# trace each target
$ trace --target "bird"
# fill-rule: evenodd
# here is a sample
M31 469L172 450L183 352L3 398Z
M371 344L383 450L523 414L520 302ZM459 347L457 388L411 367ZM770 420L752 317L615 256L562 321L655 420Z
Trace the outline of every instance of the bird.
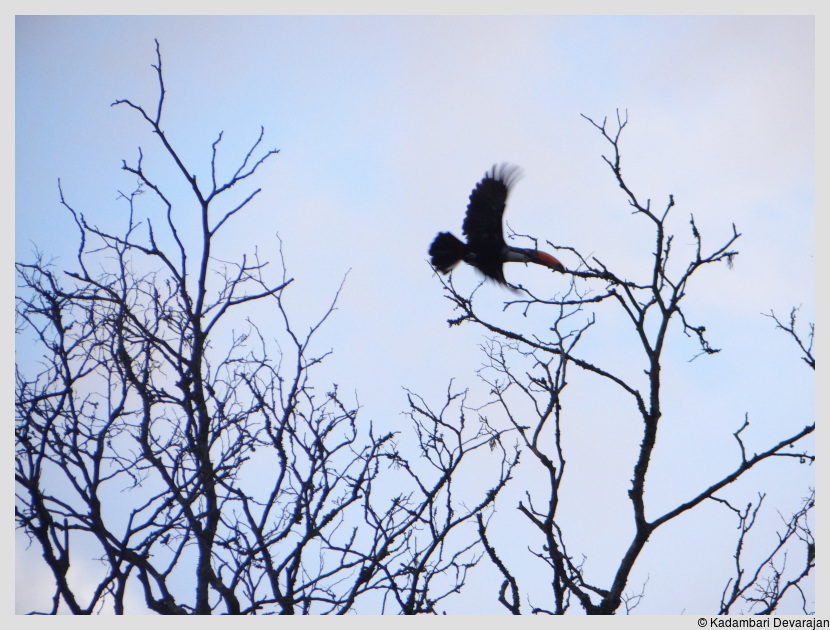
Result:
M447 274L462 261L478 269L483 275L499 284L507 286L503 271L503 263L508 262L535 263L560 272L566 271L564 265L554 257L542 251L507 246L503 236L502 219L509 193L520 173L519 167L508 164L493 166L476 185L470 195L462 230L467 239L466 244L449 232L439 232L429 247L430 264L440 273Z

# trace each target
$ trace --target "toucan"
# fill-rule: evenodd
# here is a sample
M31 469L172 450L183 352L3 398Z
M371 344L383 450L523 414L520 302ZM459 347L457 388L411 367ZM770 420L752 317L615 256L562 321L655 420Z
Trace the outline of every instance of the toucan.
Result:
M462 260L475 267L487 277L502 285L507 285L503 272L503 263L508 262L536 263L563 273L565 268L560 261L545 252L508 246L503 239L502 220L508 194L520 175L518 167L507 164L493 166L471 192L462 230L467 239L466 244L449 232L441 232L434 239L429 249L432 267L446 275Z

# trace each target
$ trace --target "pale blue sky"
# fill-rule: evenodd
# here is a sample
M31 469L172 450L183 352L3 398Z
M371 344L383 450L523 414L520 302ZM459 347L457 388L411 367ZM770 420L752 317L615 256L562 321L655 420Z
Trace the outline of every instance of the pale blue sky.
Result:
M324 375L359 397L365 419L387 428L402 425L406 385L438 404L450 378L485 399L474 373L482 362L480 329L446 326L453 313L426 261L426 249L437 231L459 232L469 191L491 164L506 161L520 165L525 173L511 197L506 217L513 229L594 255L611 267L633 276L649 265L652 235L644 221L635 220L601 155L610 149L580 113L599 119L627 108L630 121L622 140L624 172L634 192L661 208L674 193L675 254L691 251L690 212L710 247L727 240L733 221L742 235L734 270L711 266L690 289L687 308L722 354L687 363L697 347L676 330L665 375L669 405L649 482L656 484L655 512L694 493L718 474L716 453L736 455L732 435L748 411L758 429L758 448L813 419L814 385L794 348L760 313L802 305L803 322L815 320L815 162L814 23L810 17L490 17L20 17L16 31L16 260L29 260L32 240L69 266L77 246L74 223L58 204L57 178L71 204L102 225L121 226L116 190L130 191L135 181L120 170L121 159L133 162L141 145L147 166L161 176L168 166L136 112L109 104L122 97L150 107L157 101L154 38L161 43L167 96L163 126L197 174L207 173L211 144L222 130L227 169L265 126L265 146L280 149L255 182L263 188L229 250L274 252L279 231L290 276L297 282L288 299L297 321L309 323L325 309L347 270L351 271L323 344L335 349ZM597 396L589 379L569 386L585 406L572 412L571 473L586 480L582 495L608 491L607 504L623 503L640 427L629 417L617 418L612 400ZM687 570L696 601L716 604L724 582L700 578L706 527L728 535L723 550L731 544L730 515L712 505L683 524L702 537L682 534L692 556L671 559ZM660 579L660 558L677 544L677 529L658 535L634 580L652 576L640 612L679 612L686 599ZM628 543L599 512L600 504L575 495L573 505L588 521L572 544L599 565L605 550ZM814 469L771 467L773 473L752 478L787 510L787 488L806 487ZM643 372L626 347L600 335L583 349L635 379ZM506 278L550 295L567 286L565 279L540 268L508 265ZM508 293L490 285L479 292L483 307L508 328L517 315L500 312ZM479 277L464 265L453 275L458 286L473 288ZM566 251L559 256L567 267L575 263ZM510 499L501 504L501 514L514 509ZM749 501L756 485L742 486ZM606 464L599 471L592 453Z

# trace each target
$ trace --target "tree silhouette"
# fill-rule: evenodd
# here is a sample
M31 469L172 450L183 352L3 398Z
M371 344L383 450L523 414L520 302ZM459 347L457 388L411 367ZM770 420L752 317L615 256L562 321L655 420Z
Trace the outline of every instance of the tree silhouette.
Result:
M279 152L264 148L264 128L228 175L218 167L223 133L211 145L209 180L198 180L162 124L167 99L160 48L156 41L157 103L150 109L123 98L112 104L138 114L171 164L173 177L158 177L142 153L122 167L137 183L131 192L120 194L119 229L99 227L73 206L59 185L60 202L78 227L79 248L71 268L60 269L43 252L17 265L17 342L39 360L18 363L16 371L16 523L43 558L54 583L50 604L35 612L133 613L138 605L161 614L449 613L466 594L469 571L495 571L498 579L476 594L499 602L509 613L608 613L633 610L643 595L627 593L633 570L653 532L709 501L733 512L738 522L734 570L712 612L773 612L799 594L805 612L813 602L802 586L815 565L811 489L799 510L782 520L781 533L759 562L745 553L762 514L763 492L741 507L720 492L772 458L809 464L815 458L800 442L815 430L812 419L797 433L776 436L758 453L747 448L748 419L731 431L740 453L730 472L659 515L650 511L649 469L665 409L661 377L667 339L681 332L695 342L700 355L714 354L705 326L689 317L682 306L691 280L709 265L732 263L739 234L734 226L721 247L707 250L692 217L696 254L677 271L666 219L675 206L672 197L659 212L637 198L625 182L620 165L620 135L627 122L618 116L616 130L590 121L613 148L608 163L637 220L653 228L656 243L647 277L633 279L572 248L548 244L579 259L565 293L544 298L523 287L504 306L509 327L480 313L478 288L468 295L457 291L451 277L440 279L458 315L449 324L478 326L487 333L480 378L489 393L484 399L452 380L437 403L408 388L407 423L395 432L379 432L336 383L320 383L319 370L331 352L320 342L341 292L312 324L297 324L291 307L302 299L279 248L276 261L254 251L229 262L220 239L258 202L257 178ZM568 398L568 385L587 377L621 393L641 422L640 443L632 462L626 528L633 523L631 540L608 584L595 580L588 564L569 541L571 522L561 516L569 487L581 484L566 474L566 463L579 457L568 450L565 419L580 412L579 401ZM625 316L640 348L639 381L581 350L602 325L609 308ZM796 344L813 370L813 328L801 333L794 309L787 321L768 315ZM532 569L499 532L520 520L535 532L521 547L541 568ZM528 468L544 471L543 483L520 485L519 473ZM512 489L522 494L515 510L504 499ZM528 586L544 583L552 589L542 596ZM540 330L529 314L544 313Z
M358 404L346 401L335 383L324 389L314 385L314 372L330 353L316 349L319 332L334 310L339 291L318 321L303 334L289 317L291 279L280 254L277 270L256 251L237 262L222 261L215 243L258 197L259 187L235 202L229 192L247 184L277 151L262 149L264 129L228 178L216 168L223 134L213 142L209 183L199 182L160 124L167 99L159 47L156 41L159 99L153 111L124 99L112 105L134 109L148 125L190 192L190 200L178 202L146 169L141 148L136 163L123 162L123 169L137 178L135 191L121 195L126 225L117 234L93 225L60 194L61 203L75 220L80 236L76 270L59 271L40 253L32 263L18 263L18 330L43 356L36 370L16 370L16 523L41 551L55 582L50 613L126 612L130 593L137 591L148 609L163 614L347 613L365 599L371 610L408 613L433 612L438 601L462 588L467 570L481 558L473 537L458 533L465 528L475 532L475 516L488 512L516 462L516 453L487 449L491 437L447 417L465 396L449 389L445 406L435 413L413 393L410 397L415 449L405 454L396 433L377 434L370 422L360 422ZM456 478L466 473L479 450L496 465L479 497L455 497ZM162 205L163 221L143 216L147 194ZM81 558L98 558L99 565L78 573ZM244 309L255 306L266 314L259 323Z
M740 235L734 225L722 245L707 250L692 215L689 222L696 249L689 260L674 262L673 237L665 224L676 203L671 194L663 207L655 210L649 200L643 203L627 184L621 168L620 137L628 121L618 111L615 130L585 117L611 147L610 157L603 155L637 220L646 222L653 230L655 244L648 271L643 278L631 279L608 268L597 256L582 256L576 249L547 242L550 247L571 252L580 262L566 293L552 298L541 297L520 285L521 297L506 302L504 311L520 309L523 316L536 309L545 309L544 321L550 322L546 337L531 325L527 331L502 327L476 309L477 288L469 295L459 293L450 279L442 280L447 296L460 315L448 321L450 325L472 324L483 328L490 337L484 349L487 361L481 375L493 394L495 404L520 437L521 448L545 470L546 490L527 490L517 509L536 529L538 543L530 552L545 564L550 575L543 580L551 585L550 601L544 605L530 604L531 596L519 587L520 581L480 523L480 539L503 581L497 596L504 607L513 614L529 612L563 614L575 600L587 614L608 614L635 608L643 594L626 595L631 573L653 532L709 500L724 505L738 516L740 533L735 554L736 574L726 585L719 612L726 615L744 604L749 612L773 613L789 590L799 591L804 613L812 605L799 586L814 568L814 540L809 525L815 494L808 488L801 508L786 520L772 551L751 571L744 566L741 553L748 533L755 523L764 495L741 511L717 494L772 457L812 463L815 455L793 448L816 429L812 418L796 433L776 436L762 451L749 454L742 435L749 425L748 419L733 433L741 458L731 464L731 471L663 513L649 513L646 482L661 422L665 414L662 375L666 360L664 350L676 320L681 331L699 346L695 358L720 352L708 342L706 327L687 316L683 306L691 280L709 265L725 263L731 267L738 250L733 249ZM579 401L565 402L567 385L583 377L622 393L641 420L641 438L634 460L628 497L633 533L610 582L601 586L593 581L585 567L574 562L576 553L568 543L568 527L560 516L560 501L569 480L565 473L568 460L563 420L566 413L580 414ZM634 338L642 353L626 355L637 368L629 372L645 374L645 381L583 356L579 349L599 324L599 308L606 315L613 306L632 325ZM812 351L813 323L806 339L798 333L795 308L786 324L769 315L799 346L810 369L816 368ZM528 240L536 247L536 240L524 234L515 236Z

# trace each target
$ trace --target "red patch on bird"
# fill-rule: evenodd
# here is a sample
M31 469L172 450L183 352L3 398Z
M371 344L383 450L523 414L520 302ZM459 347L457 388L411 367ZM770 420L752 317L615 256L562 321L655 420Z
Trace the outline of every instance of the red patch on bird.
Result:
M560 272L564 272L565 268L563 264L552 256L544 252L537 251L537 255L540 263L551 268L556 270Z

